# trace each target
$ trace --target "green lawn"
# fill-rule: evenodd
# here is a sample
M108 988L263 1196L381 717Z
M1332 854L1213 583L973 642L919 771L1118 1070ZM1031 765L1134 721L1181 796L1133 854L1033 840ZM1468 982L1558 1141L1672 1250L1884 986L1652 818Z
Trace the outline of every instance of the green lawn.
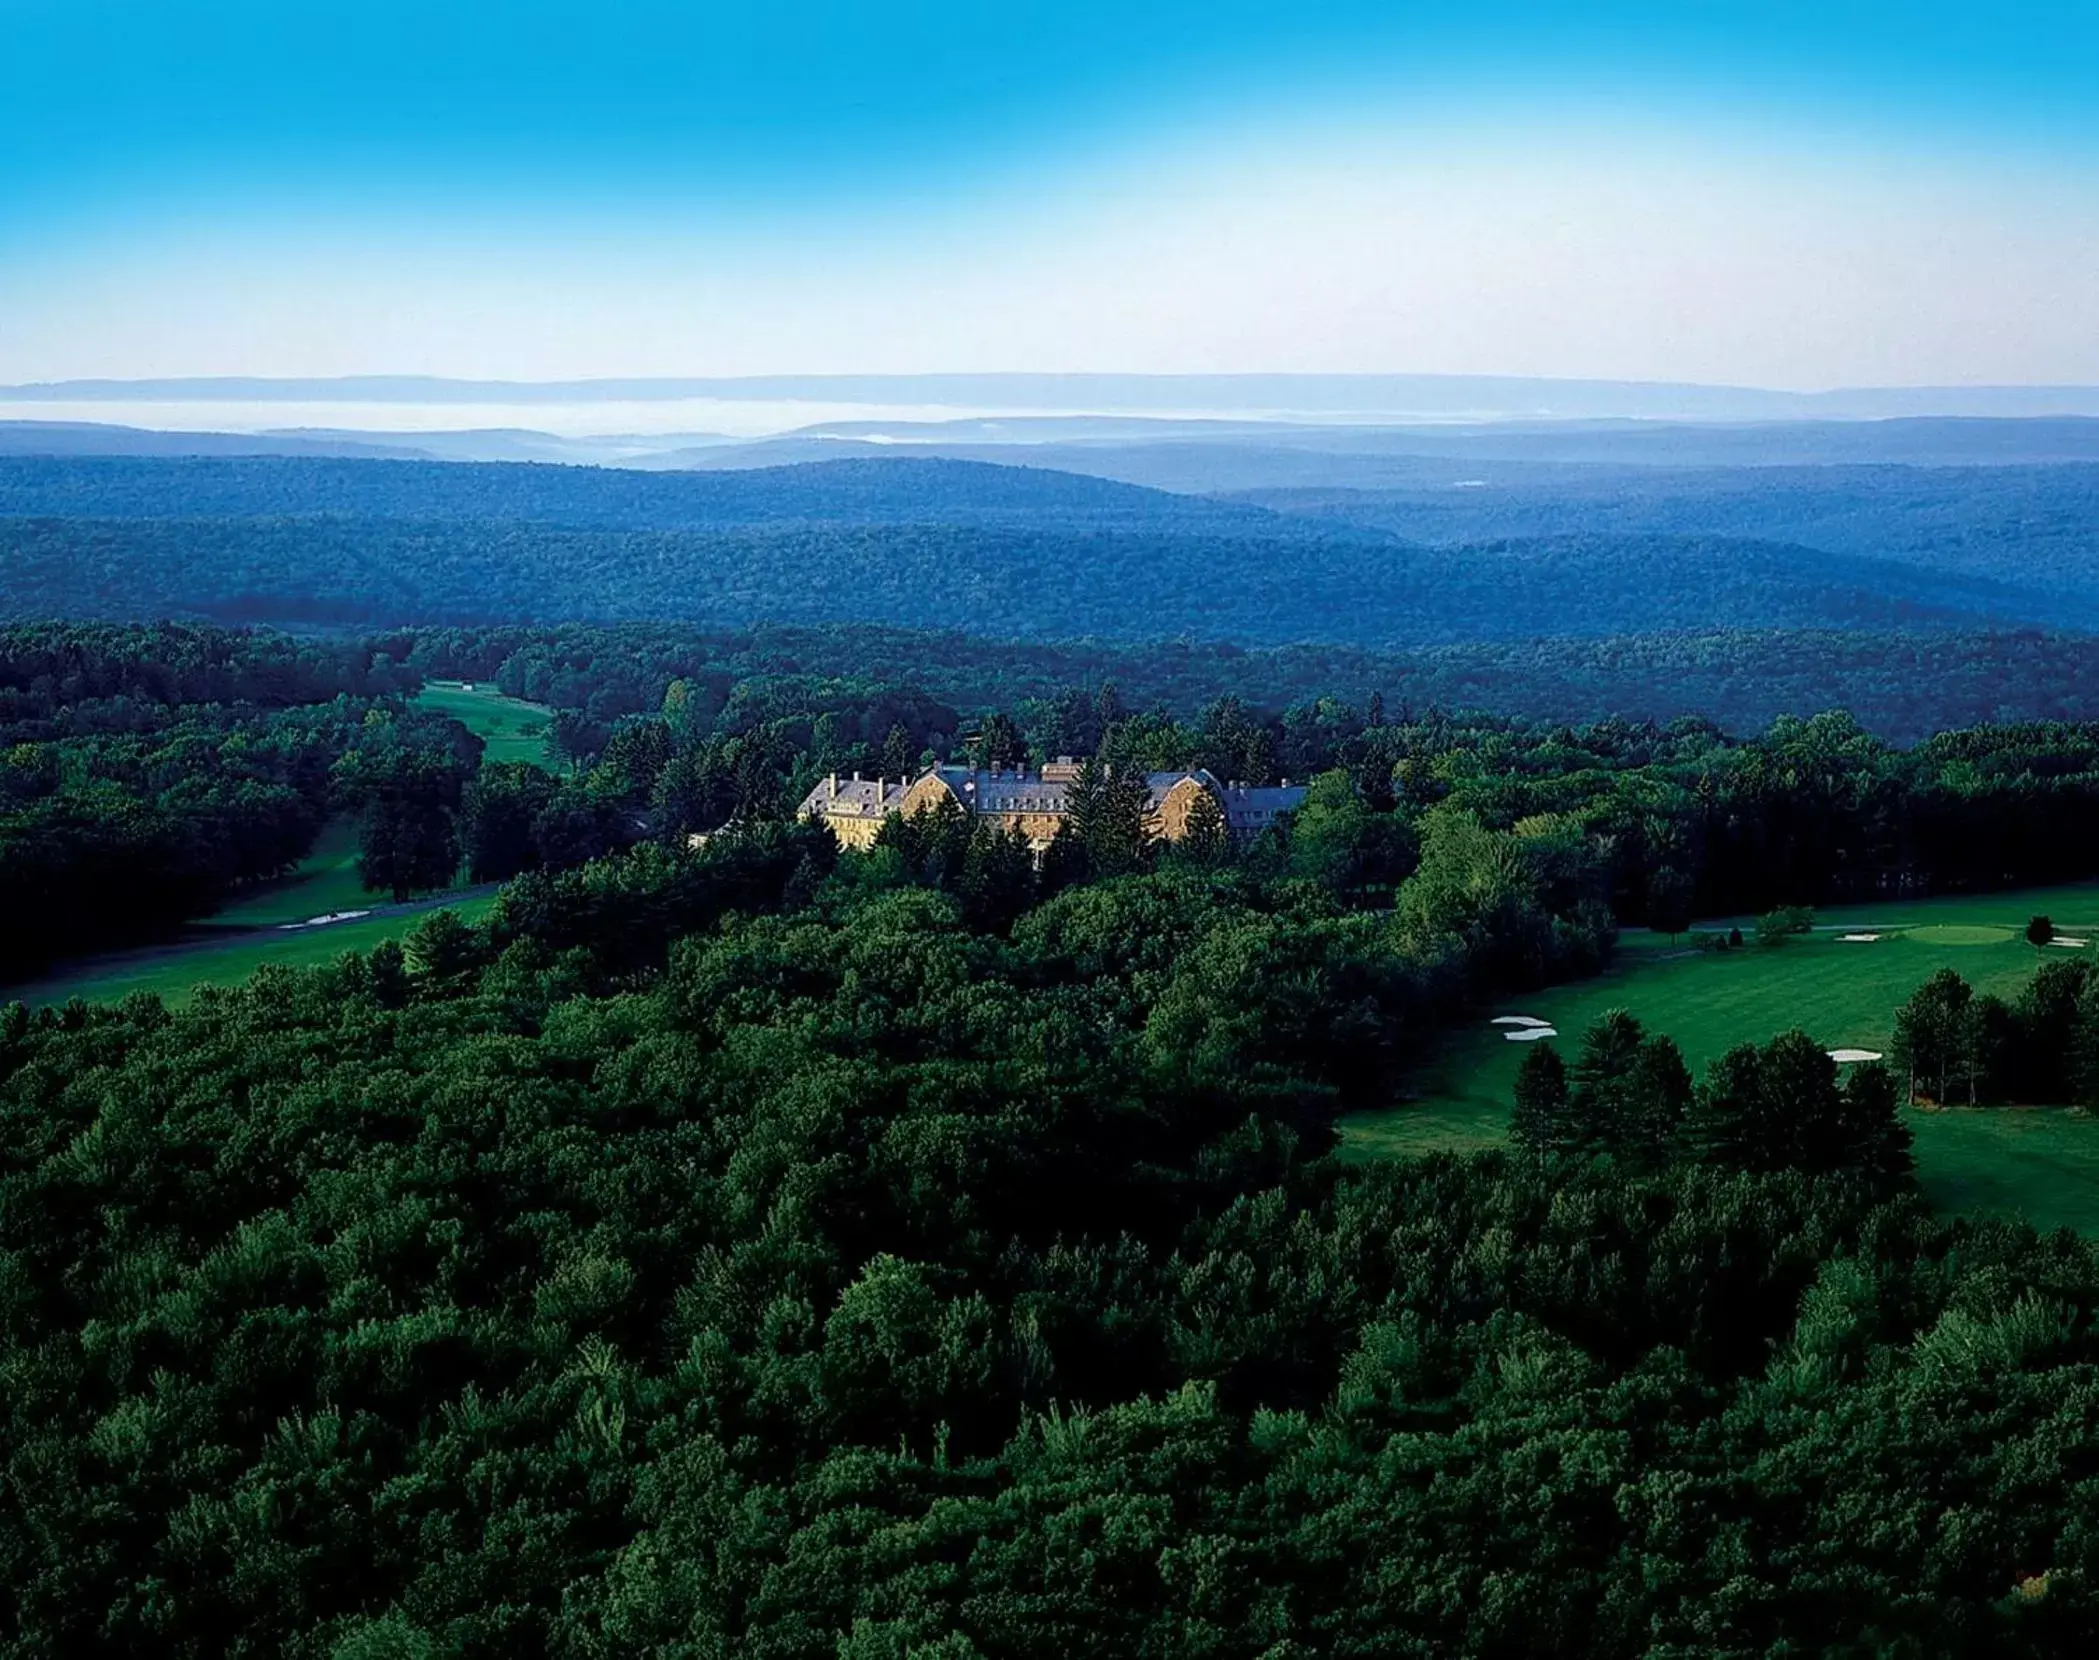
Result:
M365 889L358 872L358 837L356 825L347 819L333 821L324 828L311 853L294 872L279 881L257 884L211 918L212 923L252 926L273 926L351 910L366 909L386 901L392 896Z
M487 683L431 682L414 699L417 706L456 718L485 742L484 760L491 762L522 761L552 770L553 763L547 749L546 737L552 711L545 706L505 696Z
M266 962L301 967L329 962L347 951L366 951L385 940L399 938L435 909L453 909L466 921L478 920L493 905L493 897L485 894L449 905L308 929L227 930L217 939L208 924L188 940L164 947L99 957L76 963L40 981L0 988L0 1001L22 1001L32 1006L59 1004L77 996L92 1002L114 1002L135 992L156 992L172 1007L184 1002L203 984L234 984L246 978Z
M1570 1052L1589 1022L1608 1008L1623 1007L1680 1044L1694 1073L1735 1042L1761 1041L1797 1025L1831 1048L1887 1049L1893 1012L1931 972L1952 966L1979 989L2010 996L2029 980L2042 954L2023 941L2028 916L2048 913L2065 936L2099 941L2099 885L1832 910L1818 914L1818 932L1780 944L1706 956L1645 933L1628 933L1614 969L1601 978L1513 1000L1491 1012L1547 1019L1560 1031L1562 1053ZM2039 1226L2067 1225L2099 1234L2099 1118L2060 1110L1911 1113L1922 1183L1935 1202L1963 1211L2026 1215ZM1414 1081L1415 1103L1355 1116L1344 1125L1344 1154L1366 1158L1490 1144L1502 1140L1514 1076L1525 1048L1483 1022L1456 1036ZM1842 942L1837 931L1883 934L1876 942Z

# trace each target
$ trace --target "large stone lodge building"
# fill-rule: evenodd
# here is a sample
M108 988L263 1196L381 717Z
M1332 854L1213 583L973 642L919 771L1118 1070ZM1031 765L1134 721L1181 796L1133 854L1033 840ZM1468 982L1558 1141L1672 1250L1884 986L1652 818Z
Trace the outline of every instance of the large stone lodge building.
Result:
M1046 848L1070 812L1069 792L1081 764L1066 755L1044 766L1039 773L991 771L959 766L934 766L914 780L828 776L802 801L800 816L827 824L842 847L864 849L873 843L885 819L893 814L912 815L952 798L973 816L992 818L1002 830L1018 827L1038 853ZM1217 802L1229 837L1236 841L1250 840L1301 804L1307 792L1303 785L1257 786L1221 782L1205 769L1147 773L1147 826L1153 838L1176 842L1187 833L1190 810L1206 792Z

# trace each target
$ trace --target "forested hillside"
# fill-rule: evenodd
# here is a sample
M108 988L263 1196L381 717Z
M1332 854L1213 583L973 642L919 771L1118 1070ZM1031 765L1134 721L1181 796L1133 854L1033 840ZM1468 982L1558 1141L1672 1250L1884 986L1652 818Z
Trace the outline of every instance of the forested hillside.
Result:
M966 711L1009 706L1077 686L1115 682L1133 705L1191 717L1219 696L1274 710L1333 696L1361 705L1376 693L1393 709L1475 711L1545 721L1710 719L1733 731L1758 731L1782 715L1841 707L1882 738L1910 744L1945 729L2002 721L2099 719L2099 640L2031 632L1968 634L1756 630L1452 645L1392 654L1330 644L1248 650L1225 643L1044 642L860 625L709 630L677 625L633 624L616 627L425 629L381 632L373 646L435 674L503 680L514 695L590 709L602 719L655 710L668 683L683 676L741 686L754 699L776 686L805 697L814 681L916 687Z
M0 516L183 520L327 517L421 523L510 522L593 530L699 530L771 524L1017 524L1150 530L1233 527L1243 532L1302 539L1318 530L1258 507L1144 488L1069 472L948 460L846 460L789 467L703 474L655 473L593 467L258 457L180 459L0 457Z
M1919 1654L2057 1656L2091 1626L2099 1261L2084 1241L1932 1219L1910 1193L1898 1137L1799 1164L1485 1155L1348 1171L1323 1158L1334 1112L1376 1098L1445 1023L1497 988L1590 969L1609 942L1597 841L1560 822L1495 831L1454 810L1433 820L1415 874L1374 900L1351 886L1346 817L1240 869L1170 862L987 914L978 876L901 841L839 859L819 833L756 825L691 852L654 848L514 884L485 928L434 920L396 947L164 1009L0 1011L0 1542L11 1640L25 1652L502 1657L662 1651L792 1657L1122 1654L1842 1652L1860 1627ZM1846 1107L1889 1112L1887 1080Z
M2099 466L1995 467L1831 466L1685 470L1624 467L1530 466L1486 463L1460 485L1447 465L1400 488L1259 489L1234 498L1431 543L1462 545L1497 538L1699 535L1774 541L1841 554L1889 559L1945 574L2001 580L2086 597L2099 585Z
M1182 497L1065 474L944 462L848 462L747 474L649 475L593 469L252 458L237 460L0 461L0 536L10 568L3 602L10 616L190 617L312 625L650 619L736 624L845 622L950 627L1029 638L1155 639L1187 632L1258 646L1310 641L1371 647L1749 628L1876 630L2034 624L2076 629L2099 625L2099 590L2028 586L2017 568L1985 575L1746 537L1640 531L1428 546L1334 519Z
M1227 693L1182 714L1093 679L958 707L920 686L815 670L831 634L399 629L362 640L50 624L0 633L0 903L44 932L183 827L196 847L348 810L380 857L412 846L505 884L484 922L433 912L396 943L193 996L0 1011L0 1643L20 1654L560 1657L658 1652L825 1660L929 1656L1847 1653L2059 1656L2099 1621L2099 1254L2089 1241L1931 1215L1915 1187L1899 1078L1788 1034L1692 1079L1667 1035L1608 1020L1559 1082L1527 1066L1515 1153L1354 1166L1331 1157L1341 1114L1393 1106L1448 1034L1521 993L1598 974L1626 926L1678 932L1693 914L2055 882L2091 874L2099 832L2099 724L1976 727L1897 749L1832 713L1737 739L1703 722L1548 724L1325 694L1266 709ZM1147 842L1141 790L1097 793L1044 854L959 809L886 825L872 850L848 855L791 807L825 772L1092 753L1107 777L1169 767L1312 780L1302 807L1250 841ZM432 673L492 680L551 705L554 769L484 762L464 730L400 695ZM2064 1075L2099 1023L2083 964L2050 963L1987 1052ZM962 684L1002 671L989 648L881 637ZM1902 1063L1932 1081L1946 1022L1905 1009Z

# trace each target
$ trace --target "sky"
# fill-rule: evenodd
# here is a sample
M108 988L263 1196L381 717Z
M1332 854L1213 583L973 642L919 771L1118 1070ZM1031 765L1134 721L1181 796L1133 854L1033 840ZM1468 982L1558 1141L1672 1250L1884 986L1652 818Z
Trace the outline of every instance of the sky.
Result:
M96 376L434 374L487 378L1015 370L1467 373L1700 381L1779 387L2099 382L2099 5L2000 0L1989 7L1679 0L1672 4L1106 3L688 5L190 0L0 0L0 383Z

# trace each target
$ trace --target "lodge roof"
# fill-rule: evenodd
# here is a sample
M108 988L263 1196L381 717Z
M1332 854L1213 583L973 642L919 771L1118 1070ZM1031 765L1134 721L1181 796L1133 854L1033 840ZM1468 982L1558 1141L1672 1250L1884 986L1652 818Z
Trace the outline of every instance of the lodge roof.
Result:
M942 765L930 769L915 781L827 777L802 802L800 812L811 817L877 817L899 810L912 783L935 777L972 813L1068 814L1072 785L1063 765L1051 769L1051 774ZM1221 783L1209 770L1199 768L1150 772L1145 775L1148 811L1159 812L1173 788L1192 781L1216 793L1228 826L1235 829L1260 829L1302 803L1307 790L1298 785L1254 786Z

